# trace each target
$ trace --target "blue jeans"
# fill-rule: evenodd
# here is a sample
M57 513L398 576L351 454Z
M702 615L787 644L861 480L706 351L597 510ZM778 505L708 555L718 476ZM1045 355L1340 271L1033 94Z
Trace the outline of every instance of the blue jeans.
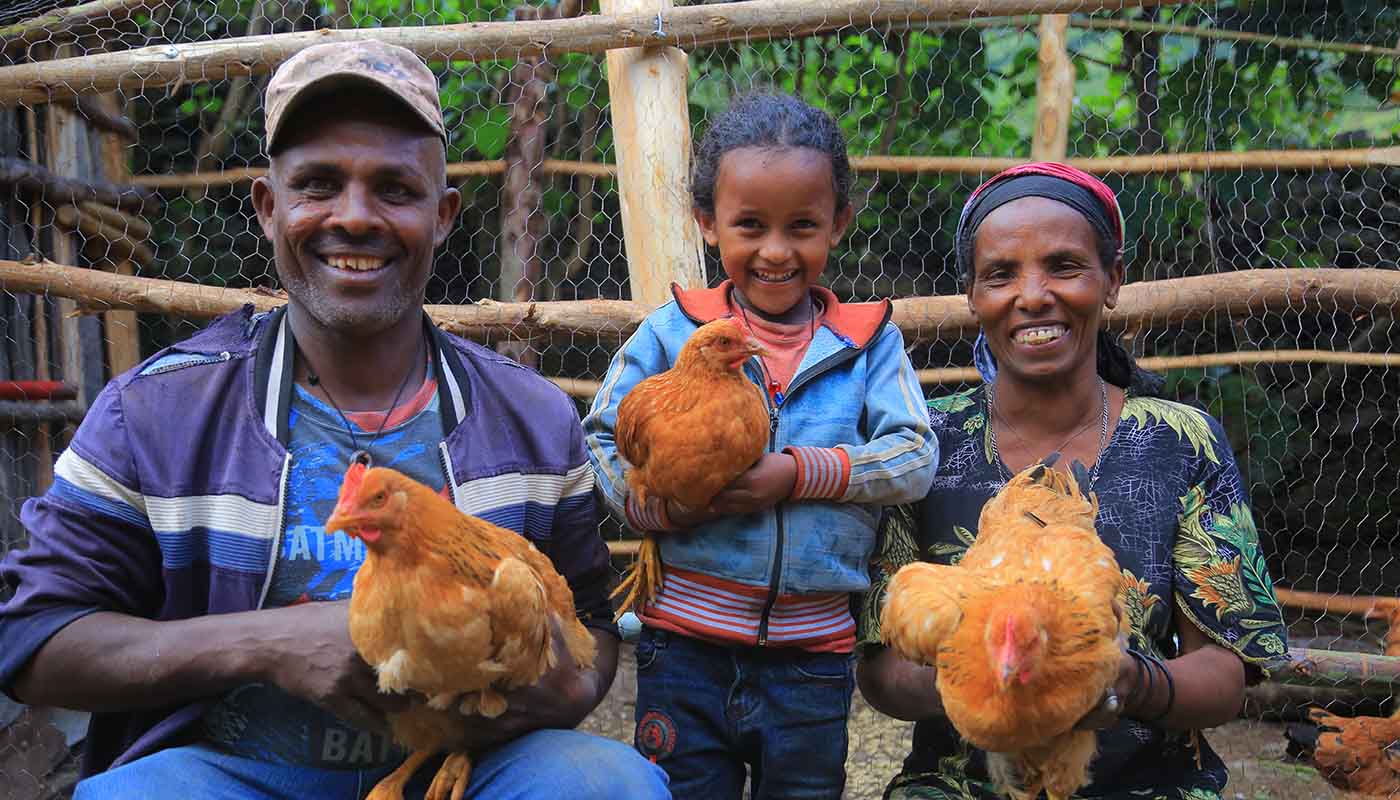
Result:
M166 749L78 783L73 800L144 800L167 797L182 800L267 799L311 798L329 800L363 798L389 770L326 770L263 762L235 756L202 744ZM598 800L671 798L664 773L621 742L574 731L538 730L475 758L466 797L476 800L557 800L562 797ZM432 778L438 759L424 765L408 788L406 797L421 798Z
M839 800L843 792L848 739L847 723L854 686L853 657L848 654L810 653L798 650L719 646L648 627L644 629L637 646L638 692L636 746L640 752L665 768L671 779L671 790L677 798L742 798L746 764L752 775L753 800Z

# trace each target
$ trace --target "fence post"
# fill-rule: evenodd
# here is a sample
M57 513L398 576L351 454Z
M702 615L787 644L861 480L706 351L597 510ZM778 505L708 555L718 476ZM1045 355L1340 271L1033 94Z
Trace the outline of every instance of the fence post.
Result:
M670 300L669 284L673 281L689 288L705 285L702 239L692 217L687 187L691 141L686 88L688 69L686 53L675 47L609 49L606 58L621 210L632 300L655 307ZM664 28L664 12L672 8L672 0L601 0L604 14L657 12L658 27Z
M1067 137L1074 92L1075 72L1066 50L1066 37L1070 16L1061 14L1041 15L1039 26L1038 76L1036 122L1033 138L1031 158L1036 161L1063 161L1067 153Z

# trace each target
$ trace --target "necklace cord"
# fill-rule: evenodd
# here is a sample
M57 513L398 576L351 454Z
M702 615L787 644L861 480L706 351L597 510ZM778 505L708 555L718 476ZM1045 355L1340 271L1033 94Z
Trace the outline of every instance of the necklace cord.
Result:
M360 463L367 467L373 466L369 449L382 433L394 411L398 406L402 394L416 370L415 362L410 360L410 366L399 385L388 409L381 420L379 427L363 448L359 446L353 425L331 394L327 386L323 384L318 374L310 368L309 359L307 359L308 366L307 379L311 387L319 386L341 419L350 437L354 450L350 459L351 464ZM303 359L306 359L305 353L298 348Z
M986 390L987 402L991 417L988 421L989 443L992 456L1002 469L1009 471L1003 462L999 452L993 419L1000 419L1025 447L1028 443L996 406L995 383L987 383ZM1099 444L1093 466L1089 473L1088 485L1085 489L1092 489L1097 479L1107 440L1108 426L1108 396L1106 384L1103 378L1098 378L1101 403ZM1091 417L1050 453L1062 452L1065 447L1091 425L1094 419Z

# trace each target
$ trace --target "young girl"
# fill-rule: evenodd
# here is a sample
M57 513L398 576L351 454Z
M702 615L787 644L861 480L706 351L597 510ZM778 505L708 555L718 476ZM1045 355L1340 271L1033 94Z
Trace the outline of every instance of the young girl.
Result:
M891 303L844 304L817 282L853 215L847 196L851 179L844 138L832 117L786 95L743 97L715 121L699 144L692 175L693 211L707 243L717 248L728 280L713 289L675 290L675 300L652 313L616 355L583 427L600 489L608 505L637 531L659 532L664 582L654 601L638 610L644 626L637 649L638 683L636 746L668 771L675 797L742 797L747 764L755 798L839 798L843 791L854 638L849 596L868 587L867 568L881 507L921 497L930 486L937 457L917 379L891 317ZM746 364L745 373L766 390L771 422L770 450L704 509L686 509L658 501L644 507L629 495L613 436L618 403L635 384L674 365L681 347L698 326L720 317L736 317L769 351Z

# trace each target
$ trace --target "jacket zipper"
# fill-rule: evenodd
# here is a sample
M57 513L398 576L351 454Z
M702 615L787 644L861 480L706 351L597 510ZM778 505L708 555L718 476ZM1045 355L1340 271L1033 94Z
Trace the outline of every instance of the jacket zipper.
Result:
M783 512L781 503L775 507L776 523L775 553L768 594L760 618L757 636L757 646L766 646L771 613L778 597L782 574L781 570L785 539ZM842 341L849 346L820 361L805 373L800 380L789 385L788 390L782 397L783 401L789 399L797 388L839 363L855 356L864 348L855 348L850 340L842 337ZM776 436L779 418L779 404L775 402L769 409L770 431L769 452L776 452ZM766 393L772 401L772 393Z
M767 642L770 615L777 599L781 578L783 555L785 540L782 505L780 502L775 508L776 522L776 532L773 569L771 573L769 591L761 615L757 635L757 646L765 646ZM779 419L779 406L775 403L769 407L769 425L770 431L769 452L776 452L776 436Z
M284 458L281 477L278 504L278 527L274 534L271 546L269 564L260 594L258 598L256 608L262 609L269 591L280 547L281 537L285 530L287 515L287 496L290 474L291 455L287 454Z
M142 375L155 375L175 371L189 367L225 362L231 360L232 354L228 351L222 351L221 353L212 355L197 355L194 360L186 361L176 364L155 368L142 372Z
M448 453L446 442L444 441L439 443L439 462L446 479L446 485L449 497L454 506L458 506L457 499L457 491Z

